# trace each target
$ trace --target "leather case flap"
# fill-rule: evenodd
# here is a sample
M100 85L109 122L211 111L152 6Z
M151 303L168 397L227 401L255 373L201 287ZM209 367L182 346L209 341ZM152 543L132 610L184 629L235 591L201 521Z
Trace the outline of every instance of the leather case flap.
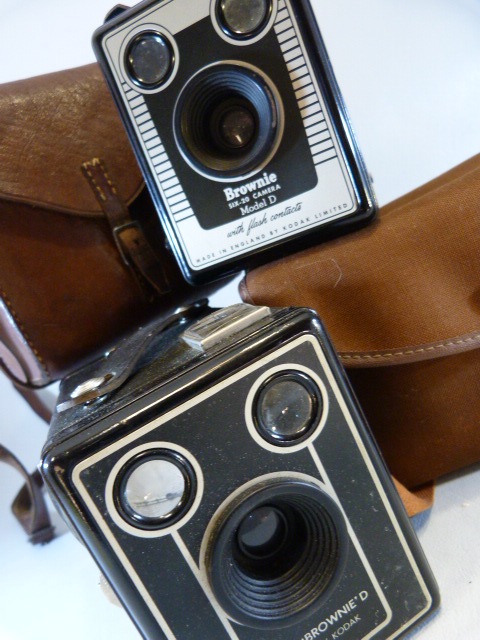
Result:
M314 307L322 318L346 366L373 366L416 361L468 350L480 346L480 154L429 183L382 208L376 222L360 231L256 269L249 273L241 285L242 296L251 302L270 305L302 305Z
M93 64L78 68L5 84L0 87L0 198L27 203L67 213L91 216L101 215L101 208L81 170L81 164L98 157L104 161L123 201L128 204L142 188L143 181L125 132L98 65Z

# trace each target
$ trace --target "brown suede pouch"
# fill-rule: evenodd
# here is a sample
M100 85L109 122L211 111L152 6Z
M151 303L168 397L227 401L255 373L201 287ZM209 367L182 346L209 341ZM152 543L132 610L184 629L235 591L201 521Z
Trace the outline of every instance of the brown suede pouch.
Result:
M122 125L98 66L94 64L0 86L0 364L15 381L30 386L40 386L63 376L82 361L105 349L127 331L154 315L166 314L179 305L200 297L220 284L203 290L191 287L184 281L173 257L165 245L165 239Z
M480 216L480 154L381 209L377 220L365 229L250 271L240 285L241 295L245 301L272 306L299 305L313 307L325 323L392 474L408 489L415 489L444 474L480 460Z

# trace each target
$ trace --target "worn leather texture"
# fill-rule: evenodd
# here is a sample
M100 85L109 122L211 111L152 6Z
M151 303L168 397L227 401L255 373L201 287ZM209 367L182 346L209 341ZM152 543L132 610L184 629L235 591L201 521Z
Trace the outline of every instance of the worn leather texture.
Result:
M100 157L105 161L116 180L121 197L129 203L142 186L142 179L123 128L98 66L95 64L2 85L0 91L1 176L0 181L0 193L3 199L14 200L52 209L65 213L100 216L101 209L91 190L85 188L85 180L80 169L82 163L94 157Z
M193 288L184 281L173 257L165 245L165 239L124 130L98 66L96 64L2 85L0 91L0 365L21 383L40 386L61 377L81 363L114 344L120 336L155 315L164 315L180 304L202 297L219 284L203 289ZM164 281L155 291L133 265L125 261L125 250L129 242L130 256L145 258L145 253L139 251L139 229L153 249L142 262L151 268L154 258ZM101 168L105 172L101 193L87 177L85 167ZM118 211L132 219L136 224L124 225L116 237L111 228L119 218ZM108 221L108 210L115 212L113 218Z
M239 286L243 300L266 305L305 305L315 309L327 327L387 463L394 476L408 488L414 488L451 471L480 460L480 259L480 154L425 185L381 208L377 220L365 229L250 271Z

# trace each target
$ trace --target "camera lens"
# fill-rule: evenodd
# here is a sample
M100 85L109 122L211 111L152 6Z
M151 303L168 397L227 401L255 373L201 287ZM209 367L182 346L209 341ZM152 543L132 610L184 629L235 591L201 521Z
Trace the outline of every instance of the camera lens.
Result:
M129 74L134 83L141 87L148 89L153 89L159 86L165 82L169 76L173 67L174 55L172 47L168 40L158 32L152 31L146 31L137 35L132 41L128 47L126 53L126 67Z
M284 516L277 508L270 506L265 506L255 509L244 518L239 527L237 537L239 547L243 553L251 558L255 558L264 559L269 558L281 551L287 537L287 524Z
M185 458L176 452L164 450L157 450L145 453L135 457L128 463L120 473L115 490L120 513L131 524L137 527L148 529L159 529L170 525L179 520L189 507L194 497L195 479L193 470Z
M218 4L217 9L217 13L220 24L226 33L234 37L248 37L256 34L262 29L268 20L272 9L272 5L270 0L221 0Z
M251 66L239 63L218 63L202 69L187 82L179 95L174 114L174 131L178 146L184 157L195 170L209 177L221 179L244 176L265 166L277 149L283 130L283 112L279 95L271 83L262 73Z
M328 597L340 578L345 564L348 547L348 537L344 519L337 505L318 485L291 477L261 482L230 502L222 511L213 525L206 544L205 566L212 590L222 608L231 618L244 625L255 628L282 628L295 624L312 613Z
M322 415L323 403L321 394L317 386L311 378L302 372L294 371L289 371L274 375L262 385L257 393L253 404L254 408L254 424L261 435L270 442L281 445L286 445L297 442L306 437L316 428Z
M229 147L233 149L244 147L250 143L254 136L256 127L254 115L244 106L238 105L224 109L219 120L219 134L225 147Z

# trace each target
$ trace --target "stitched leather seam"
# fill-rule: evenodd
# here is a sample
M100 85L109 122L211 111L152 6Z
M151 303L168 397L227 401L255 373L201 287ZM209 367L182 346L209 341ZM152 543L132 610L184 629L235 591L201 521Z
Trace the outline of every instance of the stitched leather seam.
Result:
M24 326L20 320L9 298L4 289L0 288L0 294L2 297L17 326L21 332L25 340L30 348L32 352L36 357L39 363L43 369L46 375L50 378L51 376L48 368L45 362L39 352L35 347L29 335L26 331Z
M392 359L398 357L432 352L436 350L447 350L452 347L468 344L469 345L480 341L480 334L474 334L473 336L447 341L442 343L434 344L427 346L403 350L386 352L365 354L357 354L339 353L340 360L357 360Z
M105 193L95 179L91 171L90 166L97 166L99 167L107 182L112 190L112 192L116 194L116 190L111 181L102 163L99 158L94 158L92 161L83 163L82 167L84 171L87 175L91 183L101 200L104 202L107 200Z

